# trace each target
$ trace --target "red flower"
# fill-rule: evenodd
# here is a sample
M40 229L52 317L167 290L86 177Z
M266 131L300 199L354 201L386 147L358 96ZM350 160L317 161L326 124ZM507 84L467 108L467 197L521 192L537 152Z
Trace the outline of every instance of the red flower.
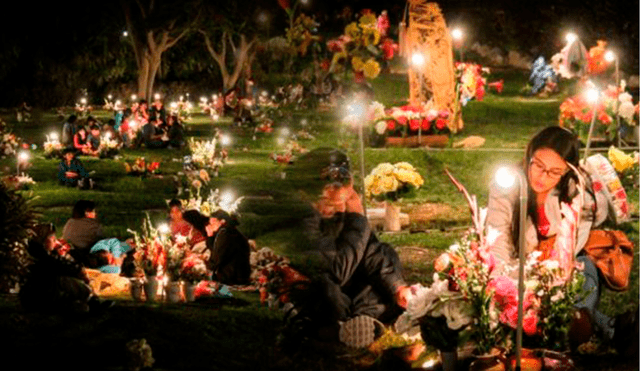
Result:
M343 51L344 49L344 42L340 39L332 39L327 42L327 46L328 50L334 53Z
M501 308L505 308L511 306L517 306L517 289L514 282L510 278L503 276L499 276L489 282L488 288L494 290L494 295L493 299Z
M397 122L402 126L406 126L407 122L408 121L406 116L401 116L397 118Z
M290 4L289 0L278 0L278 4L285 10L289 9L290 8Z
M488 86L492 88L496 89L497 93L502 93L504 85L504 81L502 78L501 80L494 82L489 83Z
M436 129L440 130L444 130L447 126L447 120L443 119L444 118L440 118L436 120L436 125L435 123Z
M395 129L396 125L396 124L395 120L387 120L387 130L389 131L393 131Z
M321 62L320 67L321 67L323 71L328 71L330 67L331 63L331 61L327 59L326 59Z
M422 121L422 123L421 127L423 131L427 131L429 130L431 125L430 126L430 121L426 118L425 117Z
M365 81L364 73L361 71L359 72L355 72L354 77L354 81L357 83L364 83Z
M605 125L609 125L612 121L612 118L605 112L603 111L598 114L598 121Z
M537 331L537 325L538 319L536 314L534 310L528 310L525 314L523 320L523 329L526 334L530 336L536 335Z
M410 130L415 131L417 131L420 127L420 120L416 119L411 119L409 123Z
M500 321L501 322L513 328L517 328L517 305L511 305L507 307L501 312L499 319Z
M391 60L394 56L395 51L398 49L398 44L394 43L392 39L388 38L386 38L382 41L381 45L381 49L383 53L383 59L386 60Z
M476 90L476 98L478 101L482 101L485 93L484 85L478 84Z

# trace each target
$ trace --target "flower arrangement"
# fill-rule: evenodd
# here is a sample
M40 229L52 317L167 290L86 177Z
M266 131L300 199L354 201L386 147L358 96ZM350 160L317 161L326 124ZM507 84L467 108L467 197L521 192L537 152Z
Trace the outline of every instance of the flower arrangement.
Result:
M8 131L6 125L4 121L0 119L0 158L3 158L14 155L16 154L20 144L21 140L14 134Z
M395 200L422 186L425 181L412 165L406 162L400 162L393 165L389 163L381 163L372 170L370 174L365 177L365 195L368 197L374 197L382 200L387 199Z
M127 230L133 235L133 244L135 249L134 256L134 260L136 267L136 275L156 276L163 268L165 264L166 255L166 250L170 243L168 237L164 236L162 232L155 228L151 222L148 213L142 225L142 231L141 235L137 232L130 229Z
M599 123L600 130L604 129L605 134L611 139L615 136L618 130L616 120L616 114L620 116L626 124L631 126L637 125L638 109L638 102L634 105L630 94L625 91L626 85L622 80L620 87L610 86L602 93L602 97L595 105L595 116L596 123ZM569 128L575 131L579 134L587 131L594 116L594 105L589 103L584 94L579 94L568 98L561 104L559 122L560 126Z
M161 162L151 162L147 163L144 157L139 157L131 164L124 162L125 172L130 175L139 175L156 174L158 171Z
M172 281L179 281L182 276L182 268L185 257L186 246L177 242L175 243L167 243L165 246L165 257L163 267L164 272L167 277Z
M1 178L2 181L8 189L13 190L24 190L29 189L29 186L36 183L31 177L23 173L19 175L7 175Z
M221 193L218 188L215 190L211 190L209 194L206 198L201 197L199 191L197 192L195 196L181 200L184 210L191 210L189 209L197 210L205 216L209 216L214 212L221 209L230 214L236 213L237 209L244 197L235 198L230 193Z
M177 116L179 122L187 122L191 117L191 113L193 105L188 99L188 93L187 95L187 100L184 99L184 96L180 96L179 101L170 103L170 113Z
M208 141L203 140L199 141L189 137L188 146L191 152L191 162L201 168L210 168L217 172L227 160L228 153L225 149L217 150L217 144L218 140L216 135L214 138Z
M121 143L116 140L106 136L103 136L100 141L100 145L98 149L98 154L100 158L113 157L117 154L119 149L122 147L122 143Z
M375 79L380 73L381 69L380 62L388 60L393 57L394 44L392 40L384 36L389 26L388 22L378 22L375 14L368 10L364 10L357 22L353 22L346 26L343 36L327 41L327 47L329 51L334 53L330 64L328 68L329 72L334 73L353 71L355 82L360 83L368 79Z
M557 91L558 75L551 65L546 63L544 57L540 55L534 62L531 69L531 73L529 79L529 83L531 86L530 93L534 95L541 93L549 93Z
M184 259L182 263L180 274L181 279L187 282L196 283L200 281L208 279L208 270L204 261L200 258L194 254L187 254Z
M64 146L60 142L57 137L57 135L50 136L46 134L46 140L43 144L44 155L48 158L59 157Z
M286 36L287 42L292 52L304 56L306 55L309 47L312 43L321 39L318 35L313 35L314 31L319 25L313 18L302 13L300 13L291 26L286 29Z
M482 76L490 73L489 69L473 63L462 63L458 62L455 64L458 83L459 102L464 106L466 105L468 101L475 99L479 101L483 100L485 93L486 78Z
M608 152L608 158L609 160L620 177L623 188L638 188L639 180L639 172L640 153L634 152L631 156L618 149L613 146L611 146Z

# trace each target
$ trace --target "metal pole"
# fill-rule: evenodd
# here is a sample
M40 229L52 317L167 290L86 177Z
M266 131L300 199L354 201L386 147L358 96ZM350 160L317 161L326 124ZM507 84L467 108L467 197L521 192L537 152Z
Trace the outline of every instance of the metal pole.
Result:
M519 259L518 282L518 319L516 339L516 371L521 371L521 353L522 347L523 325L524 279L525 249L526 246L525 233L527 214L528 193L527 188L526 174L520 172L518 175L520 182L520 198L519 228L518 253Z
M359 131L360 153L360 164L361 176L362 196L363 212L366 219L367 217L366 201L365 176L365 165L364 146L363 129L364 121L359 122Z
M593 104L593 116L591 121L589 130L587 140L584 157L585 159L587 158L591 142L591 138L596 118L596 107L598 102L597 98L596 100Z
M616 129L617 147L619 148L621 147L620 126L619 106L620 108L619 93L617 98L616 96ZM616 55L615 62L615 73L616 87L618 88L620 87L619 74L619 69L618 58Z

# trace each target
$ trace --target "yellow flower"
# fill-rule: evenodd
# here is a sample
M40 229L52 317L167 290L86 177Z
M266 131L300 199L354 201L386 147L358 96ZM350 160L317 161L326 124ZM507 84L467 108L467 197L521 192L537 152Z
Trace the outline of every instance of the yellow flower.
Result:
M399 169L411 171L415 171L415 170L414 166L407 162L399 162L394 165L394 166Z
M200 208L200 212L205 215L208 216L211 214L211 206L208 202L204 202L201 206Z
M407 170L401 169L397 169L395 173L397 178L400 182L407 183L412 183L414 178L415 178L414 172Z
M633 166L635 162L633 157L612 146L611 146L608 152L609 159L617 172L621 173Z
M395 176L386 176L380 179L380 188L385 192L392 192L396 191L399 185L399 183Z
M361 72L364 68L364 63L360 57L355 56L351 58L351 63L354 71L359 72Z
M351 39L355 39L359 38L361 31L357 24L353 22L346 26L345 30L345 34L351 38Z
M347 57L347 56L346 52L342 51L343 52L338 52L333 55L332 61L332 65L341 64L343 64Z
M371 173L376 174L382 176L388 175L393 173L394 171L394 166L389 163L380 163Z
M362 26L371 26L376 24L377 20L375 15L371 13L370 13L360 17L359 22Z
M374 45L374 46L378 44L380 40L380 35L378 30L374 28L370 29L365 29L363 35L364 46L366 47L370 45Z
M364 76L369 79L374 79L379 75L380 71L380 67L378 63L373 59L370 59L365 63L364 68Z

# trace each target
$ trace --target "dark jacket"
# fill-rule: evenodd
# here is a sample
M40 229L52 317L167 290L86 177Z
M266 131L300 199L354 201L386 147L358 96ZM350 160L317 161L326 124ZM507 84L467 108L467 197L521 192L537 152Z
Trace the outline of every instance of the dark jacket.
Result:
M210 250L209 268L213 273L213 280L228 284L248 284L251 272L250 263L250 246L246 237L239 232L235 227L223 226L212 236L207 238L206 244L208 250Z
M363 215L355 213L338 213L329 219L320 218L319 213L307 221L310 235L315 238L315 245L323 258L324 272L321 277L327 299L332 302L333 318L339 320L344 320L357 315L365 314L386 321L396 314L395 293L398 287L405 284L402 274L401 264L398 255L390 245L379 241L370 228L368 221Z
M88 177L88 174L85 169L80 160L74 157L68 165L63 159L59 165L58 178L61 183L68 184L76 183L79 179ZM67 178L65 173L69 171L75 172L79 174L80 178Z

